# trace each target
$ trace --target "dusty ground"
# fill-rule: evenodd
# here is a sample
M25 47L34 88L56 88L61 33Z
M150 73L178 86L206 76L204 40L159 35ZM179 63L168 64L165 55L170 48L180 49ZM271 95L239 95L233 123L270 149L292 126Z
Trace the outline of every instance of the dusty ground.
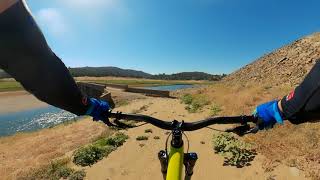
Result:
M150 125L146 125L138 128L131 129L126 132L130 137L128 141L116 151L112 153L106 158L94 165L86 169L87 175L87 179L102 180L120 180L127 179L138 180L161 179L160 165L157 156L158 151L164 148L165 140L166 136L164 131ZM197 152L199 157L195 170L194 179L210 180L213 179L265 179L269 178L282 179L304 179L302 172L295 168L290 168L283 165L280 165L271 172L265 172L262 164L265 158L260 155L256 157L251 166L242 168L228 167L223 166L223 158L218 155L214 154L211 142L212 136L215 132L209 129L203 129L196 132L187 133L190 141L190 151ZM138 111L143 105L148 107L140 113L167 120L177 119L182 120L191 121L204 118L208 116L208 110L198 114L190 114L185 110L183 105L177 99L149 98L147 99L139 100L117 109L126 112ZM140 135L149 135L149 141L137 142L135 138ZM145 134L144 130L150 128L153 130L153 134ZM160 136L160 140L153 139L154 136ZM225 128L221 126L216 126L217 128ZM200 144L202 140L206 144ZM143 148L138 144L144 144Z
M62 125L52 128L30 133L23 133L8 137L0 138L0 179L15 179L20 174L33 168L36 168L49 163L52 159L60 157L66 153L75 149L82 145L89 143L93 139L99 136L103 133L107 133L108 131L104 125L92 121L88 119L86 119L67 125Z
M47 106L49 105L39 100L32 95L25 91L15 91L13 92L0 92L0 105L1 103L0 110L0 114L5 113L17 112L31 109L43 107Z

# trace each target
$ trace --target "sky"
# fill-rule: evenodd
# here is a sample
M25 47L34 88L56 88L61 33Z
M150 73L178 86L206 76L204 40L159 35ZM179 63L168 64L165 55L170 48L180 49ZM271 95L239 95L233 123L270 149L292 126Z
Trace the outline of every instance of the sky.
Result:
M190 71L200 71L215 74L229 73L284 45L304 36L320 31L320 15L319 11L320 1L315 0L185 0L46 0L26 0L37 22L41 28L50 46L68 67L99 66L114 66L122 68L140 70L153 74L164 73L172 73Z

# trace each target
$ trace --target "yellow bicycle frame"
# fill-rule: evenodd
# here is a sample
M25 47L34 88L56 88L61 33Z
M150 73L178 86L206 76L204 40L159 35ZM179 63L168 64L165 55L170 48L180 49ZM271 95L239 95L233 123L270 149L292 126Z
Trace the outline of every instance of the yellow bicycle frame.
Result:
M175 148L171 146L170 152L169 155L169 159L167 173L166 180L181 180L182 178L182 173L184 157L184 148L183 146L179 148Z

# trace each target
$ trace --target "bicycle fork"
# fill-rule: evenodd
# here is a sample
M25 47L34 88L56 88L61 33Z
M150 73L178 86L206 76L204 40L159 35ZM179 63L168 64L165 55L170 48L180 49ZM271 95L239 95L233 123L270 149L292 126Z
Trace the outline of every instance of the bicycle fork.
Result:
M185 180L190 180L193 174L193 170L195 165L198 158L197 154L195 153L185 153L184 156L185 174ZM161 171L163 175L164 179L165 179L167 172L169 156L168 155L165 150L161 150L158 154L158 159L159 157L161 167Z

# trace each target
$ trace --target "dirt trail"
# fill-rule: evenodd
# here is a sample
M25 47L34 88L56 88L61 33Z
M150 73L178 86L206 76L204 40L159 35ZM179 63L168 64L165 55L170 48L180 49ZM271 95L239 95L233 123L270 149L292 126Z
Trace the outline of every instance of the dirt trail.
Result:
M15 91L13 92L0 92L0 105L1 103L0 110L0 114L16 112L27 110L31 109L45 107L49 105L39 100L35 97L26 91Z
M166 136L165 131L154 127L150 125L146 125L126 131L130 138L123 146L96 164L86 169L87 175L86 179L95 180L157 180L161 180L162 176L160 170L160 165L157 157L157 153L164 148ZM274 171L266 173L262 167L264 156L258 155L249 167L239 168L223 166L223 158L213 152L211 140L214 131L208 128L193 132L187 133L190 143L190 151L198 153L199 159L196 165L193 179L209 180L216 179L252 179L256 180L258 179L297 180L305 179L302 172L297 169L287 167L283 165L276 167ZM148 106L148 108L140 113L154 116L158 118L170 120L174 118L180 120L192 121L198 119L205 118L208 113L205 109L203 113L195 114L190 114L184 109L184 105L180 104L179 100L172 99L152 98L142 100L138 100L128 105L117 109L126 112L130 112L135 111L144 106ZM150 140L139 142L135 139L138 135L148 135ZM150 128L153 130L153 134L145 134L144 130ZM159 136L160 140L153 139L154 136ZM215 128L224 128L216 125ZM206 144L200 144L202 140ZM138 144L146 144L142 147Z

